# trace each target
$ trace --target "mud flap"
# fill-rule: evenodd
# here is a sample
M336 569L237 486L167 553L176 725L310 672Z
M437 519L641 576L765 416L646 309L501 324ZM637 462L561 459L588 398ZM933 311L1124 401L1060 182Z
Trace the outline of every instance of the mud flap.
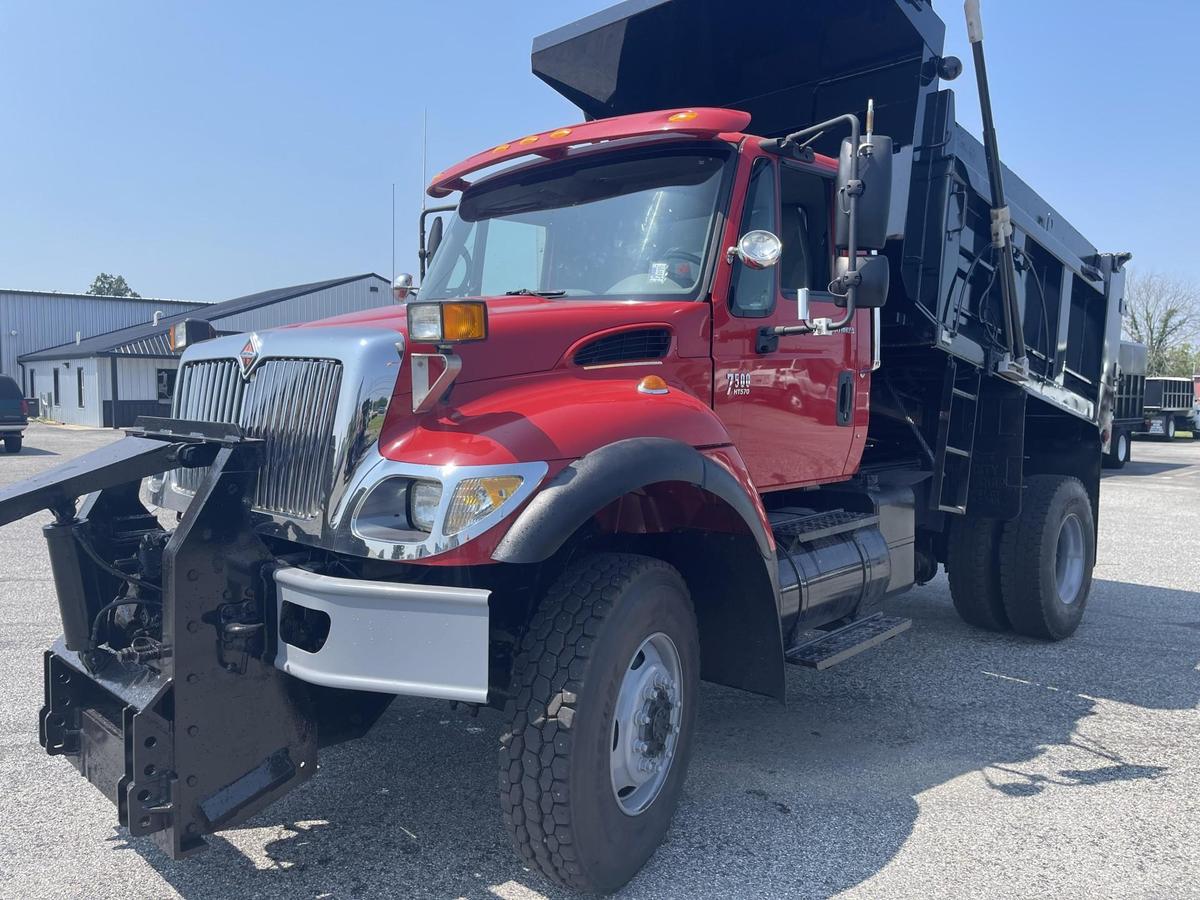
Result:
M81 773L117 805L119 822L134 836L147 835L175 859L204 848L204 835L240 823L314 774L317 760L317 728L309 689L271 665L269 649L273 646L271 554L251 528L250 500L256 485L260 445L233 430L225 435L194 435L185 446L209 448L198 460L211 460L206 477L162 553L162 654L146 662L69 649L61 639L44 655L45 701L39 724L40 741L50 755L66 755ZM90 508L111 511L136 502L136 480L180 465L180 452L157 452L145 442L179 440L178 432L126 439L109 449L108 466L90 470L85 484L101 494L89 499ZM18 492L20 509L34 502L55 507L60 526L69 526L81 473L78 465L55 480L55 472L46 473L34 489Z

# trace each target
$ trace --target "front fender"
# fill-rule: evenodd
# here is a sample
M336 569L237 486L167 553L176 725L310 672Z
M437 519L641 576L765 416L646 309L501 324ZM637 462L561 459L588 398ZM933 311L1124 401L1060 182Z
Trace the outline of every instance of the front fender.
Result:
M760 502L723 466L681 441L657 437L635 437L604 445L565 467L538 492L507 531L492 556L497 562L534 563L548 559L582 526L599 511L628 493L656 484L679 481L693 485L722 499L739 514L754 538L763 560L774 560L774 543L763 521Z
M706 455L685 444L665 438L630 438L603 446L564 468L542 488L510 527L492 555L496 562L537 563L549 558L596 513L631 492L657 484L682 481L720 498L742 519L753 540L731 541L731 535L704 532L673 544L667 558L683 572L691 590L701 637L702 676L707 680L784 700L784 652L775 549L762 505L744 473L738 478L736 453L730 448Z

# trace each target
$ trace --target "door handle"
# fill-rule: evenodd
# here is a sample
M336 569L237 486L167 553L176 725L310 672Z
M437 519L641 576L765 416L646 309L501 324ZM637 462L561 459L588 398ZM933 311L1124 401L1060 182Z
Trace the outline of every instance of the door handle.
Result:
M852 423L854 400L854 372L844 370L839 373L837 396L837 425L842 426L848 426Z

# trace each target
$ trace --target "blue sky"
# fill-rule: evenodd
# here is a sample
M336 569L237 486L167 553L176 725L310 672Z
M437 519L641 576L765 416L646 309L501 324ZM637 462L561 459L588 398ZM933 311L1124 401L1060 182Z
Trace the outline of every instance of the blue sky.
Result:
M529 74L531 37L608 5L606 0L418 3L206 2L0 2L0 287L83 291L99 270L123 274L145 296L221 299L272 287L366 271L391 272L391 184L397 183L397 269L415 267L415 216L420 207L421 115L428 108L429 173L501 140L577 121L579 113ZM1132 4L1111 0L983 0L998 129L1005 160L1102 249L1132 249L1136 266L1200 278L1194 207L1200 199L1200 166L1186 155L1200 147L1194 96L1200 5L1191 0ZM936 6L948 25L948 49L969 65L957 83L959 120L978 135L979 120L959 1L938 0ZM745 27L769 27L764 11Z

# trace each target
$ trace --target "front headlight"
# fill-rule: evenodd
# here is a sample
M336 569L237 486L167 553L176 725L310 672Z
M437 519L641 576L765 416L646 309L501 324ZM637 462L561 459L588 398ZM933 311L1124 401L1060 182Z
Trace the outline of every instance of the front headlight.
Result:
M521 476L513 475L466 478L458 484L451 499L443 532L448 536L456 534L503 506L519 489L524 480Z
M408 494L408 507L409 519L413 526L425 532L432 532L435 523L437 511L441 501L442 493L442 485L438 482L421 480L413 482Z

